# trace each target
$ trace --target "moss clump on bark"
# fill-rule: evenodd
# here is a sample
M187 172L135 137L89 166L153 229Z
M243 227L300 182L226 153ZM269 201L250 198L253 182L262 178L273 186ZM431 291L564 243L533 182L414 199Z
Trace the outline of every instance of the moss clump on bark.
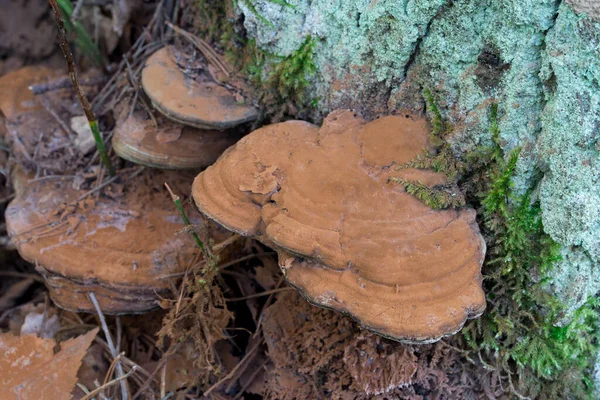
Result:
M462 330L467 345L507 386L514 395L544 398L592 398L594 391L591 377L594 359L598 349L598 302L592 298L574 313L570 323L560 326L556 324L565 312L565 306L545 289L545 280L555 263L561 259L560 246L544 232L539 201L532 200L533 188L523 194L516 194L513 188L512 179L520 152L519 147L507 155L502 150L499 143L500 131L497 122L497 106L493 105L490 112L490 128L494 143L492 147L479 149L468 156L463 177L470 201L477 204L488 249L483 271L489 310L479 319L471 322Z
M522 195L514 190L512 181L520 154L520 148L515 148L507 156L501 148L497 104L492 105L489 114L489 123L493 146L479 147L466 154L463 161L455 159L444 137L452 129L443 120L429 93L425 91L424 96L431 116L432 142L438 146L437 150L410 162L399 168L433 168L452 177L448 185L459 185L466 192L468 202L477 208L481 226L488 248L483 270L488 309L479 319L469 322L462 331L464 341L457 339L469 359L478 360L483 368L496 376L496 380L513 395L522 398L594 398L594 389L592 375L594 359L598 351L600 319L598 315L599 302L593 297L571 314L570 322L560 325L568 307L549 292L546 284L555 264L561 260L560 245L544 232L539 201L531 199L537 183ZM442 191L418 183L396 179L408 192L433 208L443 208L460 206Z
M284 115L306 115L310 109L316 106L317 99L313 97L308 103L306 94L310 77L316 73L316 67L313 58L318 41L312 36L306 36L298 48L286 55L273 54L258 47L255 39L246 37L246 33L239 16L234 13L236 7L242 6L249 10L266 25L267 21L253 5L252 0L233 0L227 1L205 0L195 0L194 11L199 17L193 19L197 33L223 53L227 61L232 65L239 76L252 85L252 97L263 107L263 121L268 120L277 121L282 119ZM269 0L272 4L288 8L294 8L291 4L278 0Z

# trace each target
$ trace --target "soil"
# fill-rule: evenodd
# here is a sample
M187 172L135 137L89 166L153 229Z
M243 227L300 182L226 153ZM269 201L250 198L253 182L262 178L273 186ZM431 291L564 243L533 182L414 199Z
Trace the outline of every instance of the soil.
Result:
M78 17L86 28L101 23L115 27L111 46L103 44L104 65L98 68L73 45L84 91L92 103L116 176L111 177L95 149L81 146L78 137L89 133L71 122L84 114L67 78L67 68L56 44L54 18L47 2L11 0L0 3L0 214L0 334L37 335L37 339L21 339L33 346L45 338L66 349L75 339L100 328L84 356L77 374L78 387L66 376L61 383L77 400L94 389L100 398L166 399L190 399L471 399L500 397L494 373L456 347L464 346L456 336L427 346L401 344L370 333L343 314L313 306L285 283L274 252L263 244L224 231L195 210L191 202L191 178L200 171L170 172L142 167L115 156L110 140L123 111L151 119L161 118L141 89L141 70L148 56L169 43L185 54L210 64L194 46L177 35L163 22L168 21L195 35L194 20L203 14L193 12L192 0L136 2L86 2ZM52 245L65 251L53 265L37 256ZM184 224L175 203L162 185L168 181L192 224ZM164 245L171 249L176 270L157 260ZM29 254L16 235L28 230ZM228 84L218 88L236 93L249 91ZM9 217L15 217L7 234L4 213L10 207ZM94 224L102 239L83 229ZM261 115L278 105L262 104ZM64 353L46 350L48 360ZM42 93L34 95L28 89L34 83ZM91 293L98 293L99 307L93 305ZM223 50L215 40L207 44L219 51ZM40 226L58 230L39 233ZM110 302L126 293L126 301ZM202 241L204 249L196 247L196 237Z

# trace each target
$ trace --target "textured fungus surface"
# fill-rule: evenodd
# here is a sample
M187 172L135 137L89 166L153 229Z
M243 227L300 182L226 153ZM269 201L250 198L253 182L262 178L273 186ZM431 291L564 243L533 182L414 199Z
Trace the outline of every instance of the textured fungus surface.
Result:
M405 169L397 171L393 166L403 164L413 159L427 148L429 133L426 121L406 116L389 116L367 123L347 111L336 111L327 117L321 128L299 121L291 121L262 128L242 139L194 181L193 192L194 200L203 213L233 231L256 238L279 250L280 265L288 281L313 303L338 310L351 315L367 328L389 337L410 342L430 342L456 332L467 319L479 316L485 307L480 271L486 249L471 209L433 210L405 192L401 186L388 183L389 177L398 176L432 185L445 183L445 177L430 170Z
M117 124L112 141L115 152L123 158L138 164L165 169L194 169L204 168L213 163L223 151L236 142L241 136L239 132L197 129L172 122L164 118L158 117L158 128L150 118L144 118L144 111L137 111L127 115L122 115Z
M258 111L252 106L239 103L234 94L224 87L217 84L204 73L194 79L185 75L177 64L176 51L173 47L168 46L159 50L148 58L142 72L141 82L145 92L150 98L155 107L166 116L181 123L203 129L227 129L257 119Z
M337 108L354 108L371 116L401 108L422 109L421 89L430 89L439 108L454 126L450 141L458 155L491 144L487 111L491 102L499 103L500 141L505 154L520 146L521 153L513 181L517 192L523 193L532 186L537 170L545 173L540 197L545 231L563 246L564 261L549 276L558 296L572 312L600 289L600 261L597 242L600 229L600 200L598 196L598 143L600 76L598 2L594 0L544 0L536 1L506 0L424 1L394 0L333 2L326 0L297 0L291 9L266 0L255 0L253 12L240 1L239 8L244 15L244 25L259 47L267 52L285 56L299 48L306 36L314 37L316 43L313 59L317 70L306 93L309 99L318 99L318 110L324 113ZM584 272L575 285L563 279Z
M43 168L49 171L65 173L77 170L82 160L81 155L73 145L72 132L66 130L66 124L62 121L68 121L71 117L81 115L82 110L72 90L54 90L39 96L35 96L28 87L35 84L44 84L54 79L62 76L54 70L44 67L25 67L0 77L0 124L5 126L4 140L11 147L11 156L19 163L31 169L38 168Z
M183 193L191 178L186 179L179 174L147 171L122 185L112 185L111 197L100 196L96 201L93 196L78 201L83 192L71 189L69 180L43 180L31 181L17 171L14 177L16 196L6 210L7 231L24 259L35 264L45 279L53 301L63 308L74 311L94 311L88 296L88 292L94 292L104 312L113 314L143 312L157 307L160 297L170 294L170 282L180 276L197 253L189 234L176 235L184 226L174 211L172 202L161 184L167 181L176 192Z

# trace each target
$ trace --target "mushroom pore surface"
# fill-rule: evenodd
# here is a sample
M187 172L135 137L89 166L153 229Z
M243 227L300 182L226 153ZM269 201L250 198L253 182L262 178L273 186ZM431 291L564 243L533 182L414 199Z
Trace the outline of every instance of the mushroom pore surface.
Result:
M479 316L485 308L485 298L481 286L481 268L486 247L475 221L475 212L469 209L434 210L407 193L402 186L387 182L393 176L421 182L429 186L446 183L446 176L430 170L396 169L428 149L429 126L425 120L413 117L388 116L366 123L349 111L340 110L329 115L320 128L302 121L290 121L265 127L251 133L225 152L216 163L196 177L193 187L193 197L199 209L209 217L231 230L257 239L278 251L280 265L289 283L296 288L312 303L349 314L368 329L390 338L406 342L427 343L457 332L467 319Z

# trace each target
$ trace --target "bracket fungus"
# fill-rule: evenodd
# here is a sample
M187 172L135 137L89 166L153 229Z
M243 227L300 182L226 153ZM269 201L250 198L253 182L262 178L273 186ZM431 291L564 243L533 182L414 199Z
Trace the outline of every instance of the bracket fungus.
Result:
M457 332L467 319L479 316L485 308L485 298L481 285L481 267L484 258L485 244L475 220L475 211L467 208L434 210L406 192L403 186L388 183L392 176L432 186L446 183L446 176L435 171L393 167L412 160L428 148L429 128L426 120L414 117L388 116L366 123L349 111L340 110L328 115L321 128L302 121L290 121L264 127L251 133L225 152L217 162L196 177L192 191L195 202L201 212L230 230L252 237L277 250L280 264L288 282L302 293L311 303L350 315L366 328L389 338L410 343L430 343Z
M93 291L104 313L111 314L139 313L157 308L161 298L170 294L173 280L181 277L185 269L198 254L190 235L185 233L176 234L184 229L184 224L174 212L172 201L162 187L162 182L168 182L176 190L183 192L193 176L183 176L179 173L146 170L134 177L130 176L124 184L113 185L112 190L99 197L73 189L69 179L45 179L29 180L25 173L17 171L13 175L16 196L6 210L7 231L24 259L35 264L37 269L44 277L52 299L60 307L73 311L94 311L88 295Z
M157 51L148 58L142 71L141 83L145 92L151 100L155 108L169 118L180 123L202 129L208 129L225 130L256 119L259 112L251 105L242 104L237 100L235 95L226 88L216 83L203 71L195 79L185 74L179 67L176 60L176 49L171 46L166 46Z
M135 163L161 169L195 169L204 168L213 163L223 151L236 142L242 136L238 131L230 130L224 132L213 130L203 130L175 123L159 116L156 119L158 126L150 119L145 119L142 111L135 111L130 114L122 112L115 128L112 142L114 151L121 157Z
M4 139L11 149L11 155L14 160L30 168L43 168L50 171L72 172L81 166L82 158L79 151L74 151L73 133L64 121L68 121L72 117L82 115L81 107L73 91L69 89L61 89L51 90L41 95L37 96L30 90L30 86L35 85L43 86L65 76L57 71L46 67L35 66L18 69L0 77L0 125L4 125Z

